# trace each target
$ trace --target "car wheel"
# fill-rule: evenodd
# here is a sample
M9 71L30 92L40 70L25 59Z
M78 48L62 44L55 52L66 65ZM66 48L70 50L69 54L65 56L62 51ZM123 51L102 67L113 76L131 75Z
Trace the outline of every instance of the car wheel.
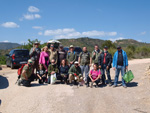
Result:
M14 66L12 62L11 65L11 69L14 69Z
M6 61L6 66L9 67L8 63Z

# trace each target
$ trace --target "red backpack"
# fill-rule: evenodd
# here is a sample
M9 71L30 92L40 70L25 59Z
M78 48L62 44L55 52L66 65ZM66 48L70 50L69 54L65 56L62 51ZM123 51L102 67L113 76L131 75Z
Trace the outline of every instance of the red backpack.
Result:
M21 76L23 68L23 67L27 65L28 67L28 64L22 64L22 65L18 70L18 72L17 72L19 76Z

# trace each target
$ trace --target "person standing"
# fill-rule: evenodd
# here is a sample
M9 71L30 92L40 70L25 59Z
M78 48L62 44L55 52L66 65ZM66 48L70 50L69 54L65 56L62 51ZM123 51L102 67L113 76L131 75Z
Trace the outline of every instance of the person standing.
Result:
M112 56L108 51L108 47L106 46L105 45L104 50L101 54L98 59L99 68L101 69L102 77L102 84L105 85L105 79L106 81L105 72L105 70L107 75L109 86L113 85L112 84L111 81L110 70L111 66L112 68L111 62L112 64Z
M95 49L92 53L92 59L93 63L98 65L98 57L100 56L101 50L100 50L98 45L95 45Z
M120 73L121 70L121 72L122 77L124 76L126 69L128 69L128 58L126 52L123 50L122 50L121 46L118 46L117 49L116 53L114 54L113 61L113 68L115 71L115 78L113 87L117 87L118 78ZM127 87L124 80L123 79L123 78L122 79L122 85L125 89Z
M39 69L39 60L41 49L39 47L40 43L39 42L35 42L34 45L33 49L32 47L29 54L31 58L31 59L33 62L33 67L32 74L34 74L34 70L36 69L36 73Z
M58 66L60 66L62 60L65 59L66 59L67 53L64 49L62 45L59 46L58 57Z
M46 45L42 50L41 54L40 55L39 64L42 64L46 72L48 72L49 58L49 54L48 47Z
M51 62L53 58L55 60L55 64L57 64L58 58L58 54L57 50L54 49L54 44L51 44L49 51L50 54L49 59L50 63Z
M72 45L71 44L68 52L67 55L67 60L70 67L73 65L76 60L77 56L76 52L74 50L74 46Z
M85 82L87 82L87 79L89 72L92 62L92 57L91 59L90 54L87 50L87 47L83 47L83 53L82 51L79 55L78 62L79 62L82 74L83 75L85 71Z

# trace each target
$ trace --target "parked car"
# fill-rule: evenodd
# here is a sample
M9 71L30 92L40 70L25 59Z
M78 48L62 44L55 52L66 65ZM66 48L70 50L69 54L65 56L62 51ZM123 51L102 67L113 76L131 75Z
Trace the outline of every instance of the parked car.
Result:
M50 45L53 44L54 44L54 48L57 49L58 49L61 42L56 40L51 40L47 42L48 49L49 47L50 49Z
M79 55L82 51L83 50L79 47L75 47L74 50L77 54L77 57L76 62L78 59ZM68 52L69 51L69 47L64 47L64 50Z
M8 68L10 65L11 69L13 69L18 66L21 66L22 63L27 63L27 62L29 58L29 50L25 49L15 49L11 50L9 54L6 54L7 59L6 57L6 64Z

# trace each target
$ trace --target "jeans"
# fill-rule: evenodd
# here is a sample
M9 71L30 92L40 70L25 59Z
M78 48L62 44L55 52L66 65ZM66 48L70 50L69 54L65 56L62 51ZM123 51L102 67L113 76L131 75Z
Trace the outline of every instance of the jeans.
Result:
M82 65L84 66L80 66L82 74L83 75L85 71L85 81L87 81L87 78L89 74L89 69L90 69L89 65Z
M105 70L107 75L108 81L108 83L111 83L110 68L107 70L106 67L108 67L104 64L103 68L101 69L102 79L102 83L105 84L106 77L105 76Z
M121 74L123 78L124 74L125 74L125 67L123 66L117 66L116 70L115 71L115 76L114 85L117 85L118 79L120 72L121 70ZM124 79L122 78L122 84L123 86L126 85Z
M87 83L88 85L91 80L89 76L87 78ZM99 79L94 82L97 84L97 86L100 81L100 79Z

